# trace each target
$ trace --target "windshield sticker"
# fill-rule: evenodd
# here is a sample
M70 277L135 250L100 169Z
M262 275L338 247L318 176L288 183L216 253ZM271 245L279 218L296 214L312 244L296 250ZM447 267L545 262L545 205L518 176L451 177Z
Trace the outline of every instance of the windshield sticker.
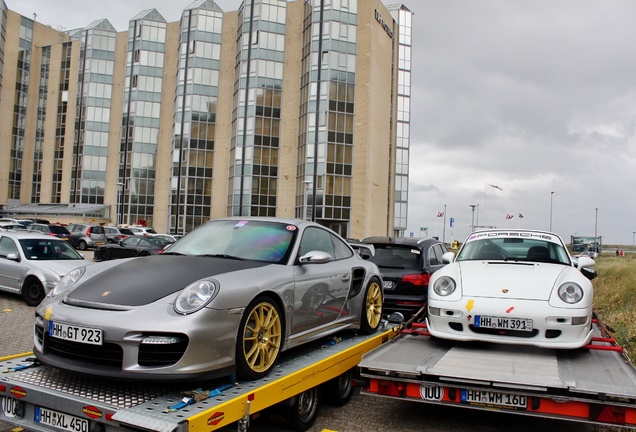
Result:
M239 221L235 226L235 228L240 228L248 224L248 221Z

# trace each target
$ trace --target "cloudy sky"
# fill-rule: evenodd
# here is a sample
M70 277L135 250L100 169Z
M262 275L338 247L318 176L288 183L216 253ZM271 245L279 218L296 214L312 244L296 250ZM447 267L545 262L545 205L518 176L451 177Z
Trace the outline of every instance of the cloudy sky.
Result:
M603 244L633 244L636 227L636 31L636 1L630 0L403 0L413 14L413 76L412 83L411 174L408 231L419 237L422 228L446 240L463 240L469 233L471 224L504 227L552 229L569 241L570 235L603 235ZM177 21L190 0L108 0L5 0L10 9L56 28L71 29L85 26L97 19L107 18L119 32L125 30L129 19L144 9L156 8L168 22ZM240 0L220 0L216 3L226 11L238 10ZM436 214L446 209L446 226ZM478 205L473 213L470 205Z

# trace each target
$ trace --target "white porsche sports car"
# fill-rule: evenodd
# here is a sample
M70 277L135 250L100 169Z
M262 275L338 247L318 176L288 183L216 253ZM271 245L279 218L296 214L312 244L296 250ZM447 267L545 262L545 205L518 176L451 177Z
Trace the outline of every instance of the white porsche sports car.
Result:
M431 336L447 339L466 341L483 341L510 344L519 344L553 348L578 348L588 344L592 336L593 287L591 281L596 276L595 261L589 257L572 258L561 238L554 233L529 230L508 230L500 229L475 232L469 236L456 256L451 251L442 258L450 263L433 274L429 284L427 325Z

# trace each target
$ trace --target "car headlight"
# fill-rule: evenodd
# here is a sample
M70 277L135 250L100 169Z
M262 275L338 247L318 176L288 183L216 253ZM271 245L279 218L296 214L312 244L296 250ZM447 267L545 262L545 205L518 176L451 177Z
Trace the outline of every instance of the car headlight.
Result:
M213 282L204 280L195 282L186 287L179 295L176 300L174 306L175 311L180 314L189 314L197 311L206 306L216 295L218 291L216 286Z
M574 304L580 302L584 294L582 288L577 284L572 282L568 282L561 285L558 289L558 294L561 299L565 302L569 304Z
M447 296L451 294L455 291L456 287L455 281L451 278L447 276L443 276L435 281L433 288L434 292L440 296Z
M53 297L61 294L65 292L70 290L79 281L86 271L86 267L81 267L75 269L71 271L61 278L61 279L50 293L49 296Z

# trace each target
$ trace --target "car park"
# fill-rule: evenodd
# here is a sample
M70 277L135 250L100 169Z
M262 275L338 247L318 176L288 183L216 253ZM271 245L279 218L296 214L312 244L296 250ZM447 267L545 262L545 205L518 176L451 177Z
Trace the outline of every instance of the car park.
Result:
M113 259L127 258L141 256L157 255L163 253L164 249L174 242L163 239L152 237L145 237L133 235L117 243L103 245L98 247L94 254L96 260L103 261L107 261Z
M128 228L117 227L111 226L103 226L104 229L107 243L111 244L118 243L123 240L135 234Z
M445 265L441 258L448 250L440 240L409 237L374 236L362 239L361 243L371 244L376 252L367 258L377 265L382 273L384 293L384 313L400 312L406 317L410 317L426 304L429 281L433 273Z
M588 257L571 258L561 237L553 233L528 230L485 230L472 233L455 256L451 251L443 257L449 264L432 275L429 288L427 326L431 335L438 338L465 341L481 341L507 344L530 345L548 348L579 348L589 343L592 336L593 292L592 280L597 272L585 270L595 265L594 260Z
M71 234L71 244L76 248L80 250L85 250L89 248L94 248L107 242L104 227L100 225L80 223L75 224L69 224L67 228Z
M21 295L28 305L33 306L39 304L46 294L52 290L63 276L73 269L91 264L91 262L86 260L72 247L66 242L51 236L32 232L0 232L0 290L17 293Z
M130 230L136 235L138 235L150 237L156 235L157 233L153 228L145 227L130 227Z
M29 231L37 232L56 237L62 240L70 242L71 237L71 233L63 226L58 224L47 224L33 223L28 226Z
M78 269L68 274L38 308L35 320L35 354L43 364L81 373L124 379L169 380L199 379L236 373L240 377L254 379L266 376L275 365L281 352L348 328L364 334L374 333L380 324L382 309L381 276L376 265L362 258L336 233L316 223L294 219L234 217L210 221L185 236L162 255L104 262ZM84 338L73 329L83 329Z

